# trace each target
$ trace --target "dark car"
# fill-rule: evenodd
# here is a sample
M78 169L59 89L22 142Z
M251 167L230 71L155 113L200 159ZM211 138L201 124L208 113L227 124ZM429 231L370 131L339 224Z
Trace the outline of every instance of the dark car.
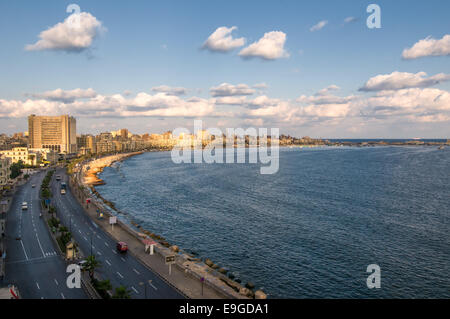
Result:
M121 253L123 253L127 252L128 248L127 244L124 242L118 242L116 248L117 246L117 250Z

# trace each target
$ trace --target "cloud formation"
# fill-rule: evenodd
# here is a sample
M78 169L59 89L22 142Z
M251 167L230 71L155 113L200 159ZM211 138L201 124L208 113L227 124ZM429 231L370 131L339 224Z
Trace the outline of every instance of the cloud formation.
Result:
M40 39L36 43L28 45L24 48L28 51L38 51L47 50L71 52L81 52L87 49L92 45L93 41L105 28L102 27L102 23L89 13L83 12L77 14L76 12L65 19L65 20L44 31L39 34Z
M170 95L179 96L187 94L187 89L183 87L171 87L166 85L162 85L160 86L154 87L151 89L153 92L164 93L167 95Z
M234 85L227 83L223 83L219 85L220 86L210 88L210 92L211 96L216 97L238 96L241 96L250 95L254 94L255 90L251 88L246 84L242 84Z
M235 49L244 45L245 43L245 38L233 38L231 33L238 28L234 26L230 28L223 26L216 29L208 38L203 45L203 48L211 51L220 52L227 52Z
M425 77L428 75L424 72L413 73L401 72L396 71L390 74L380 75L371 78L366 82L364 86L359 89L359 91L364 91L368 92L371 91L394 90L398 90L408 88L423 88L433 86L445 81L450 81L450 74L439 73L433 76Z
M281 58L286 58L290 55L285 51L284 47L286 40L286 33L279 31L273 31L264 34L264 36L257 41L251 44L247 47L243 49L239 52L239 56L243 58L260 58L266 60L275 60Z
M91 88L86 89L86 90L78 88L73 90L63 90L59 88L52 91L47 91L43 93L34 94L30 95L35 98L44 99L51 101L58 101L66 103L70 103L77 99L89 98L93 98L97 96L97 93Z
M328 21L327 20L323 20L319 22L315 25L310 28L310 31L313 32L320 30L325 27L328 23Z
M448 35L444 35L442 39L437 40L430 37L421 40L416 43L410 48L404 50L402 54L403 59L415 59L423 57L436 56L446 56L450 55L450 34L446 34Z

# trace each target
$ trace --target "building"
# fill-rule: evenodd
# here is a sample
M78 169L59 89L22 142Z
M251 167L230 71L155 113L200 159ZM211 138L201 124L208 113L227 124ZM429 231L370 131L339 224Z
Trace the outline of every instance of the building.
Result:
M81 155L87 155L96 153L96 144L95 137L91 135L82 135L77 137L77 142L78 154Z
M8 183L10 179L11 172L10 168L11 164L11 160L8 158L0 155L0 188L1 188L8 184Z
M29 115L28 120L29 148L38 149L44 148L53 150L59 153L72 154L77 152L76 127L76 119L68 115L56 116L43 116Z
M10 159L12 163L18 163L16 162L22 161L25 165L34 166L39 166L37 165L41 163L41 154L37 152L33 152L29 150L25 147L16 147L11 150L1 151L0 150L0 155L2 155Z
M50 164L52 165L57 163L59 159L59 155L56 151L49 149L30 149L28 150L34 153L39 153L41 158L43 162L46 162L46 164Z

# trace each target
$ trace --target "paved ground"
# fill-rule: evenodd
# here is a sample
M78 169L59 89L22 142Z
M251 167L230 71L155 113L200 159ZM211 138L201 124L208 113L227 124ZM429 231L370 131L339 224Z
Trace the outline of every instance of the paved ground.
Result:
M116 241L109 236L95 223L85 214L84 210L68 188L66 195L60 195L60 182L56 181L56 175L61 175L66 184L69 185L68 177L63 169L58 169L53 176L52 185L52 195L53 193L52 205L57 206L58 217L62 220L63 224L70 228L76 241L79 245L81 250L86 257L92 253L101 262L102 266L98 272L103 279L109 279L114 287L121 285L127 286L130 290L133 298L183 298L184 296L176 289L167 283L133 256L129 254L119 254L116 250Z
M31 176L29 181L25 185L20 186L14 198L7 216L6 235L7 248L6 267L6 275L3 281L6 284L15 284L19 289L22 298L32 298L36 299L47 298L58 299L65 298L78 299L87 297L82 289L69 289L66 285L67 274L65 261L56 253L57 249L48 232L43 219L39 218L40 210L39 189L46 172L41 172ZM22 202L28 202L28 210L22 210L21 206ZM33 183L36 187L32 188Z

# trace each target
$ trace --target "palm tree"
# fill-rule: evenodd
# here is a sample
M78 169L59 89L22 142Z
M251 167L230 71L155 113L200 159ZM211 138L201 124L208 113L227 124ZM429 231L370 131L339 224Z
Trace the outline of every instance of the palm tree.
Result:
M90 276L91 280L93 279L95 270L101 266L101 263L97 260L96 260L95 256L91 255L86 258L86 262L83 266L83 269L88 271Z
M120 286L115 289L115 292L112 298L117 299L131 299L130 293L131 294L130 290L129 290L124 286Z

